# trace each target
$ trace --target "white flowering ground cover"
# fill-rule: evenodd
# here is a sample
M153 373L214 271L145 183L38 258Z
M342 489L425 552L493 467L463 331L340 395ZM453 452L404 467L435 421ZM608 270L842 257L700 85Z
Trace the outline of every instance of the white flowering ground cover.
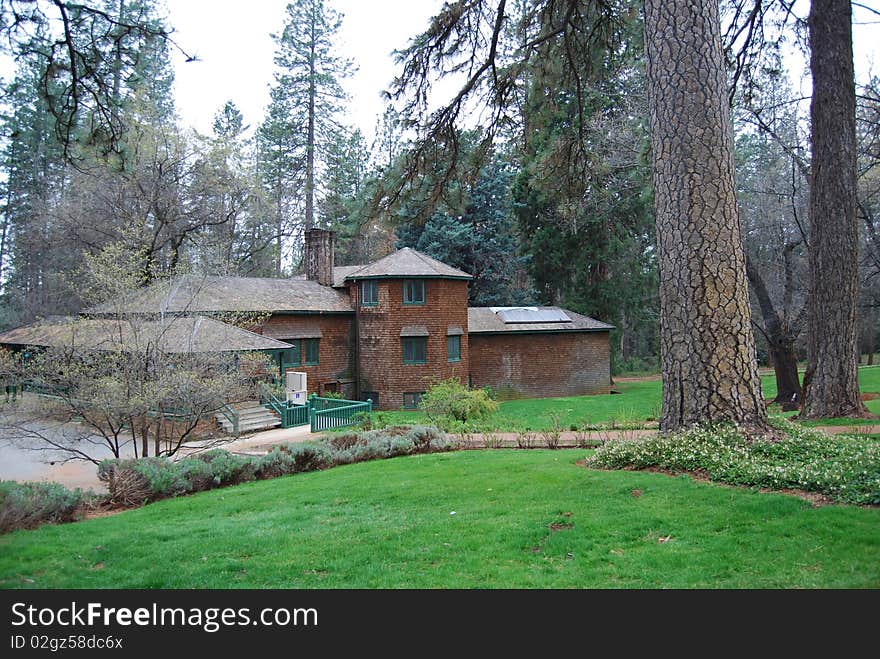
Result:
M839 502L864 505L880 505L880 441L875 439L832 436L820 431L802 427L783 420L776 420L773 425L784 434L782 439L748 439L733 425L696 427L681 434L672 434L633 440L613 440L598 449L588 462L589 466L610 469L656 469L704 474L711 480L736 485L751 486L776 490L795 489L819 493Z

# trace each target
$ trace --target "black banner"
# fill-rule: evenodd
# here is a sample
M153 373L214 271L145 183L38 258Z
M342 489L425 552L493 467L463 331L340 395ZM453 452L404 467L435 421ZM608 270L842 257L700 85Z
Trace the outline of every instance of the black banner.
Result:
M223 591L62 590L44 591L0 591L4 636L0 641L3 658L35 653L86 653L90 656L129 656L158 651L176 653L184 648L208 652L250 652L283 648L320 651L322 657L336 650L385 650L410 648L414 654L466 647L517 650L556 647L575 643L586 648L611 643L632 652L636 648L665 654L700 637L713 639L728 650L762 637L762 652L775 643L788 652L805 644L814 649L818 634L834 637L837 650L859 641L859 633L868 634L878 601L878 591L504 591L267 590ZM784 630L803 629L803 615L821 610L822 624L796 636Z

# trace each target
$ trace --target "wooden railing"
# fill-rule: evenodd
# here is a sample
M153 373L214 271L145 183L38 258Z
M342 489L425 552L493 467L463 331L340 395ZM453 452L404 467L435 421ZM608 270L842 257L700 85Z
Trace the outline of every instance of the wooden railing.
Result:
M281 419L281 428L287 428L310 424L310 409L309 405L300 405L279 399L271 389L266 384L261 384L260 389L260 401L262 405L271 409L277 413Z
M372 401L363 402L340 399L334 399L320 398L313 395L309 400L309 406L311 410L311 432L317 432L334 428L343 427L357 424L365 413L369 415L372 411Z

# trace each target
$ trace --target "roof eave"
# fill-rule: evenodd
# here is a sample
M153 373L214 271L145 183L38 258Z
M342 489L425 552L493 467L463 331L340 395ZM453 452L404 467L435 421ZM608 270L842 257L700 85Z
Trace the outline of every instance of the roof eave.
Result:
M595 328L541 329L511 329L499 330L495 329L491 330L468 330L468 335L474 334L487 335L527 334L562 334L585 333L610 332L615 326L611 326L604 328Z
M399 274L393 275L377 275L351 276L347 277L345 281L391 279L438 279L461 280L472 280L474 276L468 275L461 275L457 276L451 275L421 275Z

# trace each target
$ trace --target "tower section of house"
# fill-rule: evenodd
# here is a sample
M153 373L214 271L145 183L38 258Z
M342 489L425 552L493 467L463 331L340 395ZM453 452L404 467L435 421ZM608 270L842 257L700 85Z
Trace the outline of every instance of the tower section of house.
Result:
M467 291L470 275L409 248L404 248L382 259L346 274L352 304L355 308L356 356L360 398L370 398L379 409L416 408L424 392L436 381L456 377L466 384L469 370Z
M613 326L568 310L555 307L471 307L469 311L470 376L472 387L490 387L500 399L543 397L560 397L610 393L610 332Z

